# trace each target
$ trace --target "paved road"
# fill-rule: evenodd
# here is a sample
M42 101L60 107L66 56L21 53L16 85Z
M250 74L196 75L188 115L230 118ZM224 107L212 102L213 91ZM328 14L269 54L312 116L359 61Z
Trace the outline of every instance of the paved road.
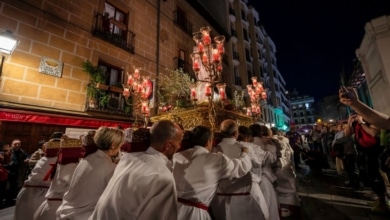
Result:
M298 174L299 187L298 191L301 199L301 207L303 214L302 219L319 220L325 219L346 220L390 220L390 212L385 215L380 215L372 213L370 204L374 201L375 197L369 189L365 188L357 190L353 190L352 188L344 187L345 177L336 175L335 170L324 170L323 175L319 176L305 176L301 174Z

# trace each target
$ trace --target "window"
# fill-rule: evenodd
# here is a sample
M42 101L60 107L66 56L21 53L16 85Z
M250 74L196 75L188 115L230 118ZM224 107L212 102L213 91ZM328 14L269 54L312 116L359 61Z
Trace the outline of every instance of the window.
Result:
M175 18L176 19L175 22L182 30L191 35L192 35L192 24L188 22L187 18L186 13L185 11L178 7L177 8L175 12L176 13Z
M123 77L123 72L122 68L106 63L102 61L99 61L98 66L105 72L106 78L105 84L111 86L120 86L122 85L124 76Z
M246 15L244 10L241 10L241 12L242 20L246 21Z
M303 112L300 112L300 116L303 117L304 116Z
M186 57L186 52L182 49L179 48L178 51L177 68L178 69L182 68L184 72L188 72L188 70L185 59L187 56Z
M127 14L120 10L114 6L106 2L105 3L104 13L102 25L103 29L104 30L111 33L121 37L122 39L126 39L127 29Z
M305 119L301 119L301 124L305 124Z
M248 34L246 29L243 30L244 39L247 41L249 41L249 39Z

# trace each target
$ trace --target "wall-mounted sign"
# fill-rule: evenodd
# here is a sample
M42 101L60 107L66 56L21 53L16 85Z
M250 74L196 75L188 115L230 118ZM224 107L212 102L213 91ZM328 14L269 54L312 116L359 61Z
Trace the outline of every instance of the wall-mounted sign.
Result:
M53 76L58 77L62 77L63 63L62 61L57 60L46 57L42 57L39 68L39 72L42 73Z

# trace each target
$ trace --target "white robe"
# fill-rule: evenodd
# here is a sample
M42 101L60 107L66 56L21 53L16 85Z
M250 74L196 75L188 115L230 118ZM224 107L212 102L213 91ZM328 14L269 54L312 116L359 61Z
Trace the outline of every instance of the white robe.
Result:
M281 156L278 160L277 165L278 163L278 168L276 169L275 174L277 176L276 185L275 189L278 197L279 204L299 206L299 200L296 189L296 177L294 169L294 165L293 154L294 152L289 143L288 138L281 136L276 136L276 135L272 137L280 142L281 146Z
M262 212L261 205L263 198L261 198L261 191L258 184L258 179L253 178L251 171L248 174L240 178L231 180L222 180L218 186L217 193L212 202L212 212L216 220L217 219L224 219L228 220L243 219L265 219L267 213ZM218 145L226 156L232 159L240 157L242 145L234 138L224 138ZM246 193L250 193L247 196ZM234 195L228 195L230 194L236 194Z
M57 157L43 157L37 161L28 178L24 183L24 186L18 194L16 201L14 216L14 220L32 220L35 212L38 208L45 200L45 196L47 192L50 185L50 180L44 181L43 180L46 174L51 167L50 163L53 164L57 161Z
M89 155L78 164L71 180L69 189L65 194L61 205L57 211L57 218L71 220L87 220L91 215L99 198L103 192L112 176L115 169L115 165L112 161L111 157L99 149L93 154Z
M177 219L177 199L175 187L175 182L172 174L169 168L167 167L168 161L167 157L153 148L149 147L145 152L131 153L123 155L116 168L112 177L102 195L98 201L94 211L89 220L120 220L124 219L129 220L166 220Z
M174 165L173 173L176 184L178 198L184 199L190 201L203 204L208 207L217 189L218 183L221 179L230 178L236 178L241 177L248 173L252 165L247 153L241 153L240 159L230 159L221 153L209 153L209 151L203 147L199 146L195 146L195 147L175 154L173 159ZM209 214L205 209L198 208L194 206L187 205L180 202L178 204L178 219L212 220Z
M71 178L78 163L68 163L70 164L62 165L58 164L58 166L54 177L46 194L46 199L39 207L36 211L34 215L34 220L52 220L56 219L56 212L58 208L61 204L64 193L68 190Z
M273 171L272 168L274 164L277 160L276 146L269 144L263 145L258 137L254 137L253 143L262 147L264 151L270 152L264 164L262 171L262 178L260 183L260 187L265 199L269 212L269 220L280 220L279 213L279 206L275 189L272 183L276 180L276 176Z

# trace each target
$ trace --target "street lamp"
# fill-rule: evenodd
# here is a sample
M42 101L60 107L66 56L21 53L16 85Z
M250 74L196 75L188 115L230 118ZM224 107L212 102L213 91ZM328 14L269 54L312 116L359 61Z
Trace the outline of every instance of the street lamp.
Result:
M11 55L15 48L18 43L18 41L13 35L11 31L8 30L0 34L0 52L2 56L1 60L0 69L0 80L2 74L3 64L6 56Z

